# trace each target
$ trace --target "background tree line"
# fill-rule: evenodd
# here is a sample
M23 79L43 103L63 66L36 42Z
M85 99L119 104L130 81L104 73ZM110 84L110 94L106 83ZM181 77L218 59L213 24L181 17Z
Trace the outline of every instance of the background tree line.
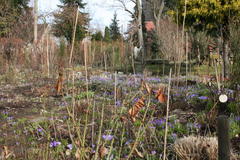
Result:
M113 15L112 23L104 29L104 34L100 31L91 33L89 30L89 23L90 19L89 14L84 12L86 4L81 0L60 0L59 10L53 14L54 19L51 25L53 35L66 42L66 50L69 50L69 46L72 45L73 34L73 30L76 21L76 34L74 46L76 54L75 60L80 63L79 57L81 57L81 48L80 44L84 37L92 35L92 51L95 51L92 58L97 64L104 63L104 59L101 59L105 53L106 60L113 61L113 57L122 57L126 54L127 62L130 62L134 46L140 47L142 44L146 50L146 55L142 56L143 60L147 59L165 59L178 63L187 61L186 52L189 52L189 61L195 61L200 64L210 59L209 48L209 43L214 42L219 50L223 60L223 76L238 75L234 66L238 66L237 60L239 55L237 45L237 38L232 34L238 34L240 2L236 0L209 0L205 1L201 0L191 0L187 1L183 0L178 1L174 0L142 0L143 4L149 7L143 7L143 14L140 14L141 8L139 4L140 0L132 0L135 6L132 12L126 6L127 0L117 0L127 12L131 14L132 18L128 28L126 38L121 35L117 14ZM28 6L29 0L0 0L0 38L14 38L23 42L24 45L33 41L33 9ZM155 30L149 32L146 22L151 15ZM9 59L11 45L7 45L4 57ZM77 11L79 15L77 21L76 20ZM131 41L131 45L127 43ZM99 62L97 61L98 56Z

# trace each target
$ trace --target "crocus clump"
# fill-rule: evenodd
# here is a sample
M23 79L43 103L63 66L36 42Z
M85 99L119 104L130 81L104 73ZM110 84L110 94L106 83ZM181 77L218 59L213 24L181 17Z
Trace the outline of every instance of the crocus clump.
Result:
M56 141L52 141L51 143L50 141L50 147L53 148L58 146L61 145L61 142Z
M113 135L103 135L102 138L107 141L109 141L113 139Z

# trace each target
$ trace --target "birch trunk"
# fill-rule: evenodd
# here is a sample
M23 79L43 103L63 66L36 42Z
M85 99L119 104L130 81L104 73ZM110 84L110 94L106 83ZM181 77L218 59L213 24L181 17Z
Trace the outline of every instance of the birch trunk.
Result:
M38 14L38 0L34 0L34 42L36 45L37 41L37 28Z
M229 74L229 63L230 65L229 61L229 57L228 59L229 55L229 40L228 42L227 38L223 38L223 52L222 56L223 62L223 68L222 66L223 70L223 78L228 78Z
M47 63L47 74L48 78L50 74L49 67L49 35L48 32L46 36L47 42L47 48L45 49L47 49L46 53L47 53L46 57Z
M141 54L142 56L141 61L142 69L144 69L145 63L145 49L143 36L143 32L142 19L142 5L141 0L137 0L137 5L138 13L137 20L139 28L138 29L138 37L141 49Z

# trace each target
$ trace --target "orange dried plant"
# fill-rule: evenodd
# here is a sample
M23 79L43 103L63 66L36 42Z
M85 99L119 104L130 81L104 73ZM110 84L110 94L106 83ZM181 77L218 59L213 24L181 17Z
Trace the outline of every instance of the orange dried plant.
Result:
M63 75L62 71L59 71L59 74L57 82L55 86L55 87L57 94L60 94L63 87Z
M145 90L149 93L147 94L150 94L152 93L152 89L151 86L144 81L142 79L141 84L142 88L147 89Z
M162 87L160 87L157 92L156 96L156 100L157 98L159 102L162 103L166 103L167 102L167 98L165 94L164 93L164 88Z
M145 105L145 98L143 97L137 101L134 105L128 112L130 116L130 118L131 118L133 122L135 122L137 114L139 113L140 109L144 107Z

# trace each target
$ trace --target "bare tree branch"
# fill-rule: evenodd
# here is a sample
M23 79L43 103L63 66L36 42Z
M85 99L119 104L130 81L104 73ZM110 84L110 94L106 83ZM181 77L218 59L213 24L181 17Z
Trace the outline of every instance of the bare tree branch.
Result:
M165 5L164 0L161 0L161 2L161 4L159 3L160 1L158 0L148 0L148 3L149 1L152 5L152 6L154 13L154 17L156 21L160 19L161 16Z
M121 0L116 0L120 3L121 3L122 6L124 10L130 14L135 18L133 19L137 19L137 16L133 13L135 12L130 11L127 7L125 1ZM136 1L134 0L129 0L132 2L135 4L136 4Z
M129 0L132 2L135 4L136 4L136 1L134 0Z
M161 16L165 5L164 0L162 0L162 1L158 14L157 18L158 16L158 20Z

